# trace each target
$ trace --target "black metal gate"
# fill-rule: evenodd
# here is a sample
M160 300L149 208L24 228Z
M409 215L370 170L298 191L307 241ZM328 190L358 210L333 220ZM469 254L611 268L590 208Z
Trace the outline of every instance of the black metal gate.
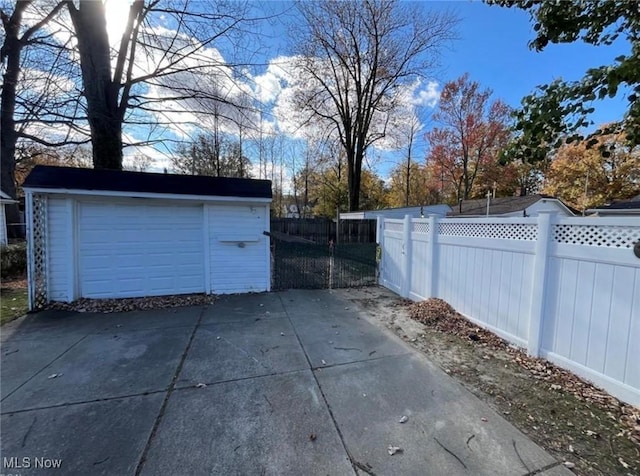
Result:
M273 290L296 289L326 289L364 286L376 284L376 243L352 244L341 244L334 246L312 243L290 242L272 239L273 267L273 279L272 286Z

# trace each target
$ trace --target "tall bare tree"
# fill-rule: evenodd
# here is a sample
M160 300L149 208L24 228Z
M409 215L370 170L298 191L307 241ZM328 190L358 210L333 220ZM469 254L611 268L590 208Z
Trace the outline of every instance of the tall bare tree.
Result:
M23 53L26 48L42 40L39 34L45 25L58 14L64 5L60 2L44 5L40 12L40 19L25 26L24 15L33 4L31 0L16 1L11 12L4 4L0 10L0 15L4 32L4 36L0 52L0 64L4 65L4 70L0 103L0 185L3 191L13 197L16 197L15 169L16 161L16 145L20 134L16 124L15 117L19 78L22 65ZM19 222L17 206L12 205L7 207L7 221L10 225ZM9 236L16 236L17 227L9 227Z
M394 107L399 88L419 77L432 73L441 47L454 38L455 16L447 12L427 12L418 4L388 0L330 1L302 1L297 4L303 24L295 30L298 60L296 65L299 72L298 105L310 113L310 117L333 124L346 155L350 210L357 210L359 206L362 164L367 148L386 135L385 115Z
M204 175L222 177L232 177L245 178L250 177L251 162L241 151L239 143L223 136L210 133L206 135L199 135L190 143L184 143L180 145L171 160L173 169L180 174L193 175Z
M135 111L160 116L165 113L167 102L181 103L181 112L189 114L200 108L203 101L225 101L218 84L221 79L233 80L233 71L214 47L217 41L233 43L232 37L239 25L247 20L245 7L241 2L174 0L134 0L130 6L124 31L113 55L107 28L104 2L92 0L79 0L78 5L71 1L66 1L77 40L88 121L91 131L94 166L100 168L121 169L123 156L122 128L125 122L149 124L149 119L131 118Z

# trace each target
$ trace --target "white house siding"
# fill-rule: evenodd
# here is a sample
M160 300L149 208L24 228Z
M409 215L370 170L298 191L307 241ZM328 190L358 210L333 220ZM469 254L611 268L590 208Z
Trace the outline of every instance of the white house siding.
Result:
M0 245L6 245L7 243L7 231L6 226L5 205L1 203L0 208Z
M186 206L168 202L141 200L113 201L105 202L78 202L78 256L79 290L81 296L95 298L132 297L205 292L203 225L203 205Z
M73 229L70 211L71 211L69 201L64 197L57 197L49 196L47 214L47 262L48 298L53 301L67 301L71 300L69 293L70 282L69 275L69 266L73 261L69 254L69 245L73 240Z
M208 215L210 252L211 292L219 294L268 291L269 287L270 275L270 268L268 248L266 244L269 238L262 233L268 230L268 208L263 205L210 205L206 207Z
M573 216L562 204L555 200L541 199L533 204L527 208L527 215L533 217L537 217L541 211L544 212L556 212L558 216Z
M403 219L407 214L414 218L428 217L429 215L434 214L444 218L447 213L451 211L450 205L440 204L438 205L420 206L396 208L376 210L340 213L340 219L350 220L367 219L376 219L380 217L392 219Z

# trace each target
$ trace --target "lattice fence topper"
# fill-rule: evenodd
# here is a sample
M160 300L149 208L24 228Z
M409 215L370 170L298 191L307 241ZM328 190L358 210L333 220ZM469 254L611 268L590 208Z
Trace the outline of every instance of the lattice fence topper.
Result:
M602 247L632 248L636 242L640 241L640 227L607 225L565 225L559 224L553 226L553 238L555 242L568 244L587 245Z
M412 222L412 232L419 233L423 233L425 234L429 232L429 223L427 222Z
M35 194L33 196L32 217L33 221L32 228L33 232L31 237L32 243L31 248L33 294L33 303L34 309L40 309L44 307L48 304L47 281L47 257L46 253L47 235L47 195Z
M537 238L537 224L505 223L497 223L493 224L481 223L462 223L439 223L439 234L443 235L472 237L516 240L535 241Z
M385 221L384 224L384 229L389 231L402 232L403 230L403 223L401 222L393 222Z

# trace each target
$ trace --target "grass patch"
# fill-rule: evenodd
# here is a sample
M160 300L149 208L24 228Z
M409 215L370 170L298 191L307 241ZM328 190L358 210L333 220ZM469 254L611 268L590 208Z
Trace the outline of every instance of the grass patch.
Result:
M6 288L2 288L0 291L0 325L2 325L26 314L28 307L28 297L26 288L18 288L14 289Z

